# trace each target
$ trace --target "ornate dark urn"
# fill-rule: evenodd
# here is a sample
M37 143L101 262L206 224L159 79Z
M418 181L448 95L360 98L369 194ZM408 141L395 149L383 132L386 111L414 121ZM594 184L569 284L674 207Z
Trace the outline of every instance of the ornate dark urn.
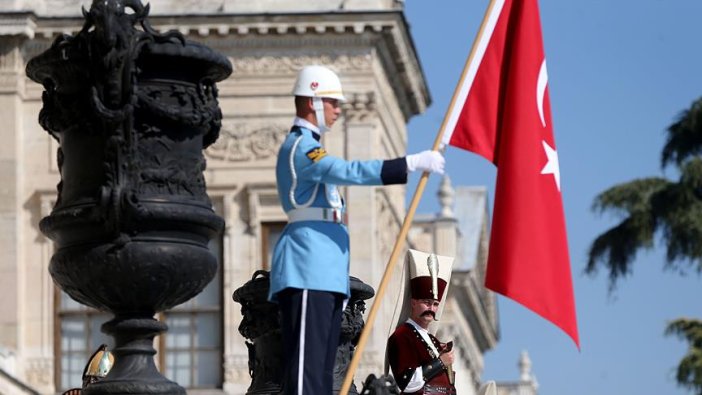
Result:
M334 371L334 394L338 394L340 391L353 356L355 349L364 326L363 314L365 311L365 301L375 295L374 289L357 278L350 276L350 282L351 296L346 307L342 315L342 321L339 344L336 355ZM355 384L353 382L348 394L358 394Z
M260 394L281 394L283 360L278 306L267 301L269 286L269 272L262 270L255 272L252 279L234 292L233 297L234 301L241 304L243 319L238 330L246 339L249 352L249 369L252 381L247 391L247 395ZM364 324L362 315L365 310L365 301L374 295L374 289L355 277L350 277L351 297L343 314L339 345L337 350L334 374L334 394L339 393L356 345ZM350 390L348 394L358 394L355 384Z
M215 214L205 190L203 150L217 139L222 121L215 83L226 78L233 69L226 58L206 47L187 41L178 33L158 34L147 21L149 7L136 0L94 0L89 11L83 10L85 24L76 36L61 35L46 52L30 60L26 70L28 77L44 85L43 106L39 116L40 124L59 142L58 163L61 175L56 204L50 215L40 222L41 231L55 242L56 250L49 268L54 281L75 300L98 309L114 313L115 318L103 325L103 331L115 337L115 364L106 379L87 387L84 394L185 394L185 390L159 373L154 364L153 338L168 328L153 318L155 313L185 302L200 292L214 276L217 266L216 258L208 249L208 241L220 233L224 222Z

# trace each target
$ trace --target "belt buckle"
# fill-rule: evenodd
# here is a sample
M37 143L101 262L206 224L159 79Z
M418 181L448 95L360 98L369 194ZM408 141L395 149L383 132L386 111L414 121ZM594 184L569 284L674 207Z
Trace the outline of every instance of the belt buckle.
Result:
M340 223L338 224L344 223L344 217L342 214L342 210L337 208L324 208L322 212L323 214L323 220L328 221L335 223Z
M332 218L333 222L338 223L342 223L341 209L332 208Z

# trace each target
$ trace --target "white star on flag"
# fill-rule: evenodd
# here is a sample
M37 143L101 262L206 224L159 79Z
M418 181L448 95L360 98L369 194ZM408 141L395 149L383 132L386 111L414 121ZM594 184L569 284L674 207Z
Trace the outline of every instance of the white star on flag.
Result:
M542 175L549 174L553 174L557 187L560 193L560 173L558 156L557 151L553 148L543 139L542 144L547 157L547 163L543 168L541 172Z

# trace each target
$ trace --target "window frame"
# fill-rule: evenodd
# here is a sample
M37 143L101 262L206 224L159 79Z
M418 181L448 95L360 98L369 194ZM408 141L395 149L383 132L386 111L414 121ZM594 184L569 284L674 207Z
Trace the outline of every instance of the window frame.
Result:
M272 251L272 247L269 243L272 231L277 230L282 234L283 229L288 223L284 221L266 221L260 223L261 235L261 260L260 265L263 270L271 270L270 263L272 260L272 256L269 257L269 250Z

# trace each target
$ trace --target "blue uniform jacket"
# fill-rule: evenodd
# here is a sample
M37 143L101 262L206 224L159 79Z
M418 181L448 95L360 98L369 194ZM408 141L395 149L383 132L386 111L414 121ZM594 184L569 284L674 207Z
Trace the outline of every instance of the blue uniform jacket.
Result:
M375 185L407 183L407 170L405 157L391 160L348 161L327 155L318 140L318 135L306 128L294 126L279 150L276 167L277 189L283 209L287 212L296 207L302 206L345 209L343 200L339 195L336 185ZM349 295L349 237L346 225L332 222L316 221L301 221L287 224L274 249L270 279L269 300L276 301L276 294L289 287L334 292ZM290 200L294 177L296 184L293 197L295 201Z

